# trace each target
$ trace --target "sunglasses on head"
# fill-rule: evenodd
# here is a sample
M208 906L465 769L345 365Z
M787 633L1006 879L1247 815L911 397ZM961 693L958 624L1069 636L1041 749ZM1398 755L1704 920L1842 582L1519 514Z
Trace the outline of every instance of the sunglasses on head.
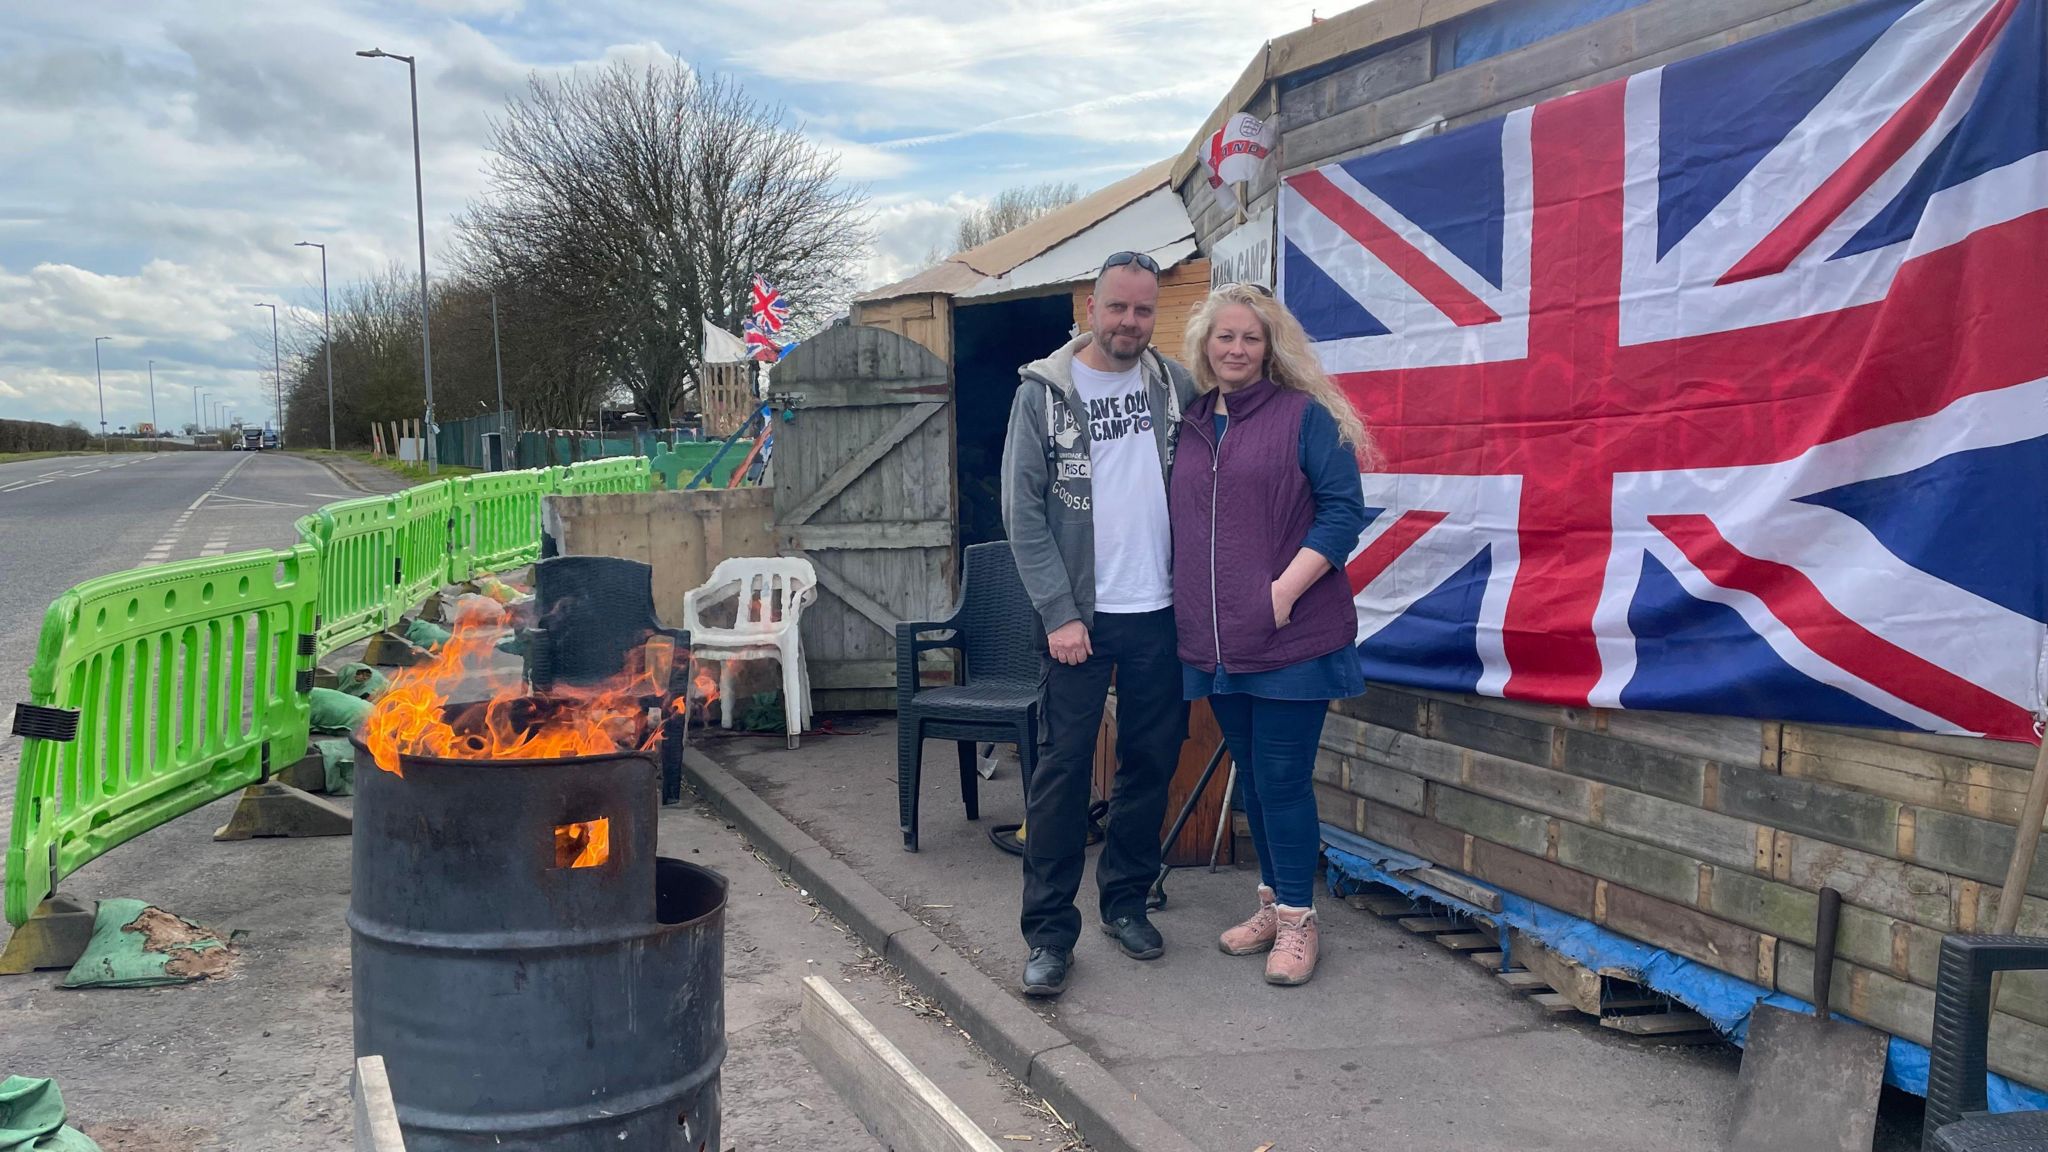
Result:
M1224 286L1228 288L1237 288L1249 290L1269 299L1275 298L1273 290L1267 286L1256 282L1235 282Z
M1129 265L1133 265L1156 276L1161 273L1160 265L1146 253L1126 250L1115 253L1108 257L1099 270L1104 273L1113 268Z

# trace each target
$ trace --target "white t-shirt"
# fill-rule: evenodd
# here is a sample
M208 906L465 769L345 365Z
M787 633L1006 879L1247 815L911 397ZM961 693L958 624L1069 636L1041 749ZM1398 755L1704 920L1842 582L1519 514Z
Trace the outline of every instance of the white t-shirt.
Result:
M1095 370L1076 357L1072 364L1073 381L1086 409L1090 447L1097 612L1145 613L1172 606L1170 535L1165 483L1161 470L1148 394L1138 365L1118 374Z

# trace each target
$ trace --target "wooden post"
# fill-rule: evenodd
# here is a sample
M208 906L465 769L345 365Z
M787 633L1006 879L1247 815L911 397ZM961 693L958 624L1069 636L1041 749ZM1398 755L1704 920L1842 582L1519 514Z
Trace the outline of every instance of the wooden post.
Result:
M2044 740L2036 757L2033 773L2022 807L2016 832L2014 848L1996 910L1993 931L1997 934L2012 934L2016 930L2029 878L2033 869L2044 818L2048 818L2048 740ZM1992 1001L1994 1012L2002 980L2002 972L1994 977Z
M405 1144L395 1108L384 1060L380 1054L357 1059L354 1099L355 1135L354 1147L358 1152L405 1152Z
M996 1152L999 1146L825 980L814 976L805 978L800 1013L800 1047L827 1082L839 1093L862 1123L888 1147L910 1152Z

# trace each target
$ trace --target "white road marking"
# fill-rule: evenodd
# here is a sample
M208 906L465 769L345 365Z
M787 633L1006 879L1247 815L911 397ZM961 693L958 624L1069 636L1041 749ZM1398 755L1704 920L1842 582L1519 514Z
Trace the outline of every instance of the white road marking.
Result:
M0 488L0 492L13 492L46 484L51 483L51 479L41 479L36 481L20 483L4 488Z
M230 494L221 493L209 495L211 499L223 501L234 501L247 504L280 507L300 508L307 507L304 504L267 500L237 496Z
M353 499L357 496L363 495L363 493L357 493L354 495L349 495L326 493L310 492L305 495L326 499L343 500Z
M244 457L223 474L207 492L203 494L175 519L170 530L152 548L143 561L143 566L153 566L167 562L169 554L177 545L188 522L196 510L211 496L215 496L252 457ZM227 528L216 529L206 548L201 553L202 557L223 555L228 545Z

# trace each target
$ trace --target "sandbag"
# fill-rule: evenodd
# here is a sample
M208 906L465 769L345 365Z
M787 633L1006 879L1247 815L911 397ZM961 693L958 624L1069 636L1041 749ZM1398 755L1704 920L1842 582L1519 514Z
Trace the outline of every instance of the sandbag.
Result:
M147 987L190 982L225 973L234 958L234 952L212 932L139 900L112 899L99 902L92 936L82 956L61 984L66 989Z
M413 619L405 627L402 634L404 639L410 643L421 648L434 649L439 647L450 638L450 630L420 619Z
M336 690L356 698L373 701L379 698L388 687L388 679L381 672L367 664L357 662L344 665L336 674L339 682Z
M353 796L353 782L355 763L354 747L349 740L329 737L312 741L322 759L324 772L324 792L331 797Z
M345 735L354 731L366 720L373 708L372 702L337 690L314 687L310 694L310 727L315 732Z
M75 1129L65 1125L66 1111L60 1090L53 1080L12 1075L0 1081L0 1152L102 1152L98 1144Z

